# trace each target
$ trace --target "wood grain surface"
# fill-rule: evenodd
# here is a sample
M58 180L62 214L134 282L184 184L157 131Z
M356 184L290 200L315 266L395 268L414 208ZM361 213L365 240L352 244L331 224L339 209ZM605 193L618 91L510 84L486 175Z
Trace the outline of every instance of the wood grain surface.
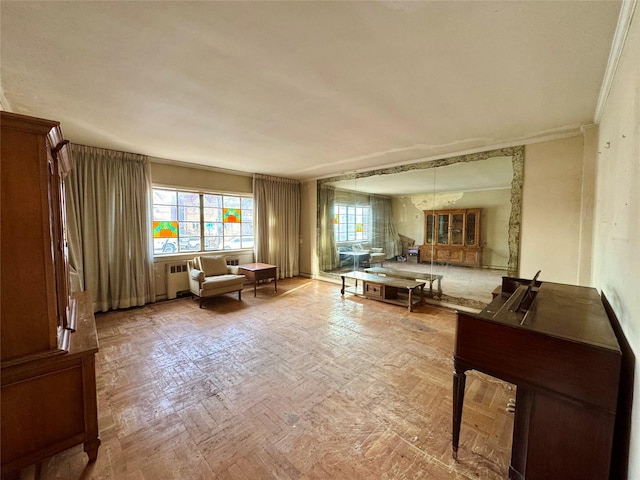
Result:
M96 316L100 348L96 358L100 434L102 442L96 463L90 465L81 447L71 449L36 466L23 471L22 478L63 479L430 479L506 479L510 455L513 416L504 407L515 394L512 385L469 371L458 462L451 457L453 343L455 327L455 312L431 306L419 306L411 313L401 307L352 296L341 297L338 284L297 278L279 281L278 292L242 300L224 296L211 299L207 309L199 309L197 301L183 298Z

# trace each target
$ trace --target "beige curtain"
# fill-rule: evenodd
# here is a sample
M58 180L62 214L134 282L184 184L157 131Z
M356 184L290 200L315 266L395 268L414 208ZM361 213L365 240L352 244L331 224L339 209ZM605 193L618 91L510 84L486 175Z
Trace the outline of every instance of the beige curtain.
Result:
M278 266L278 278L296 277L299 273L300 208L301 197L300 190L300 182L296 180L255 174L253 182L255 221L254 225L256 262L271 264Z
M394 224L393 217L392 207L390 198L375 195L371 195L369 200L372 216L372 247L382 247L387 259L394 258L402 253L401 241Z
M70 267L77 277L81 288L90 292L94 300L94 311L104 311L141 305L155 301L155 292L152 245L150 236L151 224L151 181L150 166L145 156L72 144L71 148L74 164L72 171L65 181L65 191Z
M319 267L321 271L330 271L336 268L338 261L335 238L333 221L334 217L335 188L328 185L321 185L319 192L319 204L320 234L318 240L318 245Z

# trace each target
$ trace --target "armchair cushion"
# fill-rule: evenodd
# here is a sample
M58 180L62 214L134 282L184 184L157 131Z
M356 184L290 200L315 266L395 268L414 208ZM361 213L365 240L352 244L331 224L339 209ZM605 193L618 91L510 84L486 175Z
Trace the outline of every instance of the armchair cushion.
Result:
M195 268L190 271L190 275L193 280L198 280L196 281L200 282L204 281L205 277L205 275L203 271Z
M220 275L224 275L228 273L225 257L221 256L200 256L200 265L205 277Z
M224 289L236 287L240 286L241 289L244 282L244 276L240 276L232 274L226 274L224 275L219 275L210 277L206 277L200 286L202 292L200 293L205 293L210 290L217 289Z

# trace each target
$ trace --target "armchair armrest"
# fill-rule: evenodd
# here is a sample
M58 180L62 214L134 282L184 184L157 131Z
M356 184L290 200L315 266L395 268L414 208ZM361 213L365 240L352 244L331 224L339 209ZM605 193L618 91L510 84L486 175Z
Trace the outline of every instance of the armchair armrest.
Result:
M190 270L189 274L191 279L201 282L205 280L205 275L203 271L195 268Z

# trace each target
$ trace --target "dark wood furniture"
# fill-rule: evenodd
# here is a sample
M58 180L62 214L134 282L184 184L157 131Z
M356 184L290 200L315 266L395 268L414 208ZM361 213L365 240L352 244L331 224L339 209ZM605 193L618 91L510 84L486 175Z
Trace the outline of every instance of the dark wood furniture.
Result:
M412 245L407 248L407 253L406 258L409 263L421 263L420 250L420 246L418 246Z
M407 306L411 313L415 304L422 304L424 301L424 288L425 282L400 278L379 276L374 274L359 272L350 272L341 275L342 281L341 296L347 292L373 299L404 306ZM347 278L355 280L355 285L351 287L346 287L345 280ZM419 290L419 296L416 300L413 295L415 290ZM358 287L358 281L361 281L361 288Z
M437 295L442 296L441 280L442 282L443 275L430 274L423 272L417 272L380 267L372 267L365 269L365 273L370 273L378 275L416 280L424 280L425 282L429 282L429 292L430 296L433 296L433 285L434 281L437 281Z
M453 453L457 457L465 384L465 371L474 369L515 384L517 388L511 464L508 472L511 479L556 479L571 480L608 479L609 474L621 361L620 347L596 289L546 282L529 289L526 281L504 278L501 293L479 314L458 312L454 356L453 407Z
M482 209L430 210L424 210L424 244L420 246L420 262L433 262L480 267L482 259L482 251L480 235L481 215Z
M246 277L253 282L254 290L254 298L256 295L256 289L257 285L261 280L265 280L273 278L274 282L274 292L277 293L277 266L263 263L253 263L249 264L240 265L239 268Z
M22 468L82 442L90 460L95 460L100 442L98 436L94 357L97 350L97 341L91 301L84 296L70 297L64 229L64 207L63 180L71 165L67 144L57 122L8 113L0 111L1 145L1 273L2 279L1 308L1 364L0 387L2 396L1 413L1 469L3 477L19 477Z

